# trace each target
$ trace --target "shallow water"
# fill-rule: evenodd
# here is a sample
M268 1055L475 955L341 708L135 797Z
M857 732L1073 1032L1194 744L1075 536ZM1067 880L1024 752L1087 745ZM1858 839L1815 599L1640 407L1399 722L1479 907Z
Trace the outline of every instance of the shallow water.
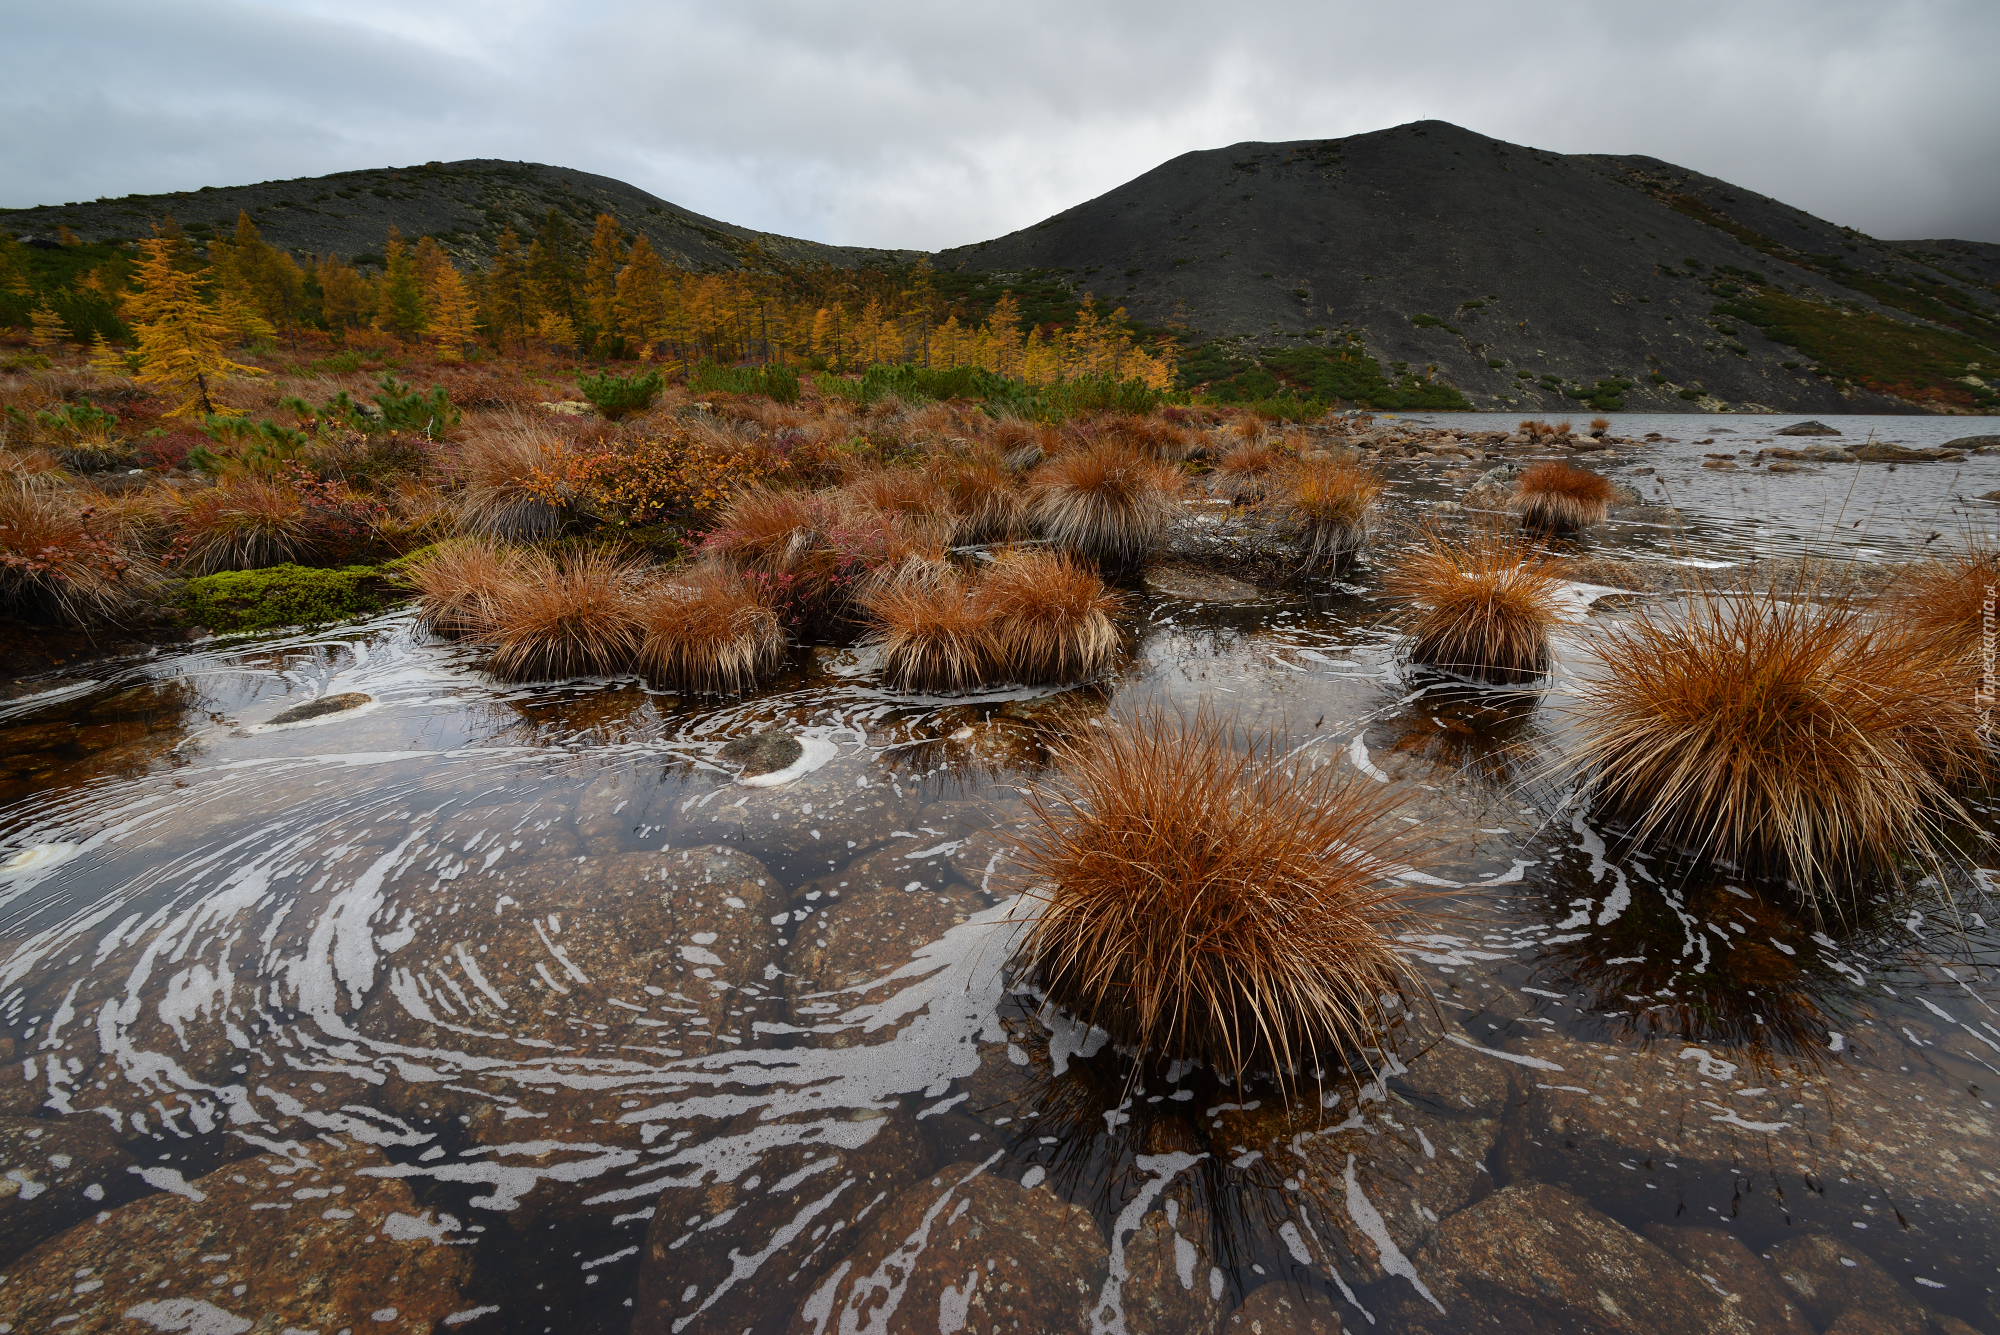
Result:
M1468 1275L1472 1242L1514 1236L1544 1183L1591 1238L1737 1239L1759 1256L1815 1237L1931 1310L1994 1329L1999 940L1979 889L1882 898L1863 921L1816 929L1758 883L1636 856L1565 808L1555 779L1569 674L1588 668L1589 612L1559 642L1564 665L1547 692L1506 695L1457 687L1398 665L1362 573L1355 594L1228 605L1137 596L1133 655L1109 680L1074 689L915 699L882 690L866 650L804 649L776 688L744 703L685 701L624 680L501 688L466 651L414 636L406 613L324 634L216 644L49 680L0 708L11 804L0 810L1 1136L13 1194L0 1201L0 1322L16 1329L204 1329L304 1308L284 1265L335 1256L371 1329L488 1331L990 1329L1203 1330L1283 1289L1375 1330L1534 1327ZM1268 1084L1236 1090L1202 1069L1142 1069L1023 989L1004 968L1024 907L1006 858L1052 744L1151 702L1212 706L1402 795L1394 818L1436 851L1410 881L1428 924L1402 940L1435 999L1396 1016L1371 1069L1327 1073L1288 1108ZM727 741L775 726L806 739L810 770L781 786L744 786L716 758ZM1735 1281L1693 1265L1633 1281L1698 1302ZM265 726L290 705L349 691L373 703L297 725ZM1741 522L1677 496L1683 511L1723 535Z

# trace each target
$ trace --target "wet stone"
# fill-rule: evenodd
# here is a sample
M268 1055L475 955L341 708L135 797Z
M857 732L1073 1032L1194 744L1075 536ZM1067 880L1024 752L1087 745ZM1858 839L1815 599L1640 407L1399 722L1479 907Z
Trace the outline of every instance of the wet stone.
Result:
M1736 1169L1803 1173L1816 1182L1847 1179L1891 1185L1910 1221L1986 1230L2000 1206L2000 1176L1988 1165L2000 1148L2000 1121L1975 1095L1920 1072L1893 1074L1855 1063L1819 1071L1755 1071L1745 1053L1673 1042L1642 1050L1584 1043L1548 1034L1510 1043L1516 1053L1550 1065L1525 1071L1525 1115L1511 1121L1502 1152L1510 1173L1554 1178L1609 1204L1652 1212L1669 1208L1694 1175L1712 1174L1725 1198ZM1817 1195L1792 1196L1788 1210L1838 1210Z
M1497 1120L1503 1113L1511 1086L1503 1064L1481 1056L1454 1042L1442 1041L1407 1062L1404 1070L1389 1081L1392 1091L1432 1112L1484 1117Z
M470 1250L448 1244L460 1221L418 1207L405 1181L368 1174L388 1165L375 1150L314 1142L292 1157L263 1154L187 1182L166 1169L154 1170L160 1191L58 1235L7 1267L0 1281L0 1306L18 1331L120 1334L136 1330L199 1331L206 1335L277 1335L286 1330L426 1333L452 1313L471 1307L459 1291L471 1268Z
M274 726L304 721L346 711L371 702L372 697L365 693L349 692L322 697L287 709L267 720L267 726Z
M984 907L976 892L962 883L929 884L906 872L907 885L885 884L870 879L841 890L837 882L849 879L846 873L813 881L792 910L792 942L785 964L785 985L796 1024L825 1024L865 999L875 984L908 963L919 949L939 940ZM866 1040L860 1032L850 1031L830 1035L828 1041L837 1047ZM810 899L816 891L825 897Z
M1673 1227L1656 1224L1645 1227L1643 1234L1715 1290L1719 1290L1759 1332L1786 1335L1811 1335L1811 1325L1773 1268L1736 1237L1721 1229L1694 1227Z
M1187 601L1237 603L1254 601L1264 595L1254 586L1218 573L1187 566L1169 565L1152 568L1145 575L1145 585L1148 591L1158 595Z
M1772 1264L1811 1324L1824 1330L1846 1316L1867 1317L1881 1330L1899 1335L1924 1335L1928 1321L1923 1310L1880 1265L1864 1253L1827 1236L1816 1234L1788 1239L1771 1249Z
M130 1171L134 1162L101 1116L79 1115L62 1119L0 1116L0 1266L36 1243L104 1209L111 1208L148 1190Z
M909 1122L873 1110L841 1111L809 1123L763 1122L751 1113L704 1144L686 1147L657 1166L672 1184L654 1202L636 1281L633 1334L734 1335L748 1328L769 1329L774 1288L793 1295L808 1292L843 1259L887 1201L914 1184L924 1170L921 1151ZM746 1268L738 1259L755 1258Z
M1626 1335L1749 1335L1752 1328L1736 1309L1658 1247L1567 1193L1540 1182L1510 1186L1445 1221L1432 1242L1415 1260L1416 1269L1444 1312L1408 1299L1403 1306L1432 1330L1468 1330L1493 1326L1513 1330L1598 1330Z
M718 754L723 763L739 767L739 778L749 778L781 770L797 762L803 754L803 747L796 738L780 731L766 731L736 739L723 746Z
M1108 1273L1109 1249L1089 1211L1059 1199L1045 1186L1027 1188L961 1161L887 1201L843 1265L810 1294L790 1326L791 1335L828 1330L880 1329L895 1335L950 1330L982 1335L1028 1331L1086 1331Z
M1815 419L1809 419L1775 431L1774 435L1787 436L1838 436L1842 434L1839 430Z
M1203 1335L1221 1328L1225 1282L1210 1253L1209 1222L1204 1212L1187 1209L1180 1197L1170 1192L1163 1207L1148 1213L1125 1242L1124 1257L1128 1276L1122 1287L1121 1304L1128 1335Z
M1251 1292L1238 1309L1230 1315L1224 1327L1228 1335L1339 1335L1343 1328L1339 1309L1332 1300L1315 1290L1305 1289L1286 1283L1269 1283Z

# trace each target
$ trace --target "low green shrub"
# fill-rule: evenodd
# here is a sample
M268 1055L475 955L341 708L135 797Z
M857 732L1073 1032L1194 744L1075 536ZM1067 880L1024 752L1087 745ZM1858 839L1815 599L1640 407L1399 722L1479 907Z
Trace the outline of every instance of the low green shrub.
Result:
M188 579L181 595L180 610L183 621L221 633L252 631L286 626L323 624L373 614L406 596L384 570L371 566L317 568L285 564L255 570L222 572Z
M793 368L781 365L769 365L737 368L723 367L712 361L703 360L688 380L688 388L695 392L718 392L765 395L780 403L795 404L800 396L800 378Z
M607 371L598 375L579 377L578 388L600 413L609 420L616 420L650 407L664 388L664 378L656 368L634 376L623 376Z

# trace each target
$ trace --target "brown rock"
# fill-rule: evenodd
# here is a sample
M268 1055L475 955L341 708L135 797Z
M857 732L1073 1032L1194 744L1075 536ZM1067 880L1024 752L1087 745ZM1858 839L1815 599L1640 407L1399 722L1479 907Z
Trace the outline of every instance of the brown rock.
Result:
M1821 1233L1788 1239L1771 1250L1772 1264L1813 1325L1825 1329L1846 1313L1866 1314L1881 1323L1881 1329L1899 1335L1924 1335L1926 1320L1923 1310L1881 1266L1863 1252L1842 1246L1838 1241Z
M1264 595L1254 586L1215 572L1188 567L1168 565L1153 568L1147 572L1145 580L1147 590L1157 595L1186 601L1236 603L1253 601Z
M958 1162L889 1202L853 1249L847 1266L812 1293L791 1325L792 1335L879 1323L892 1335L955 1329L972 1334L1086 1331L1108 1273L1108 1248L1088 1210L1060 1200L1045 1186L1030 1188L978 1171L975 1164Z
M800 1126L792 1142L732 1165L729 1179L681 1162L695 1157L687 1151L666 1161L667 1173L686 1180L661 1192L643 1246L635 1296L633 1335L671 1332L684 1319L681 1335L732 1335L789 1309L844 1257L858 1237L856 1229L922 1173L922 1151L909 1120L868 1110ZM773 1128L751 1114L723 1134L768 1139ZM788 1225L798 1226L747 1273L739 1273L735 1257L760 1256ZM773 1285L781 1285L786 1297L773 1299Z
M67 1335L124 1335L147 1327L235 1335L278 1335L286 1329L426 1334L447 1315L470 1306L459 1292L471 1270L470 1251L442 1241L458 1222L419 1208L403 1180L366 1175L363 1170L385 1164L377 1152L357 1146L341 1149L314 1142L309 1160L262 1154L114 1210L103 1221L82 1223L43 1244L8 1268L0 1283L0 1305L19 1332L61 1330Z
M976 891L957 881L938 888L911 876L908 888L877 883L841 888L834 883L847 877L843 874L808 882L806 897L823 891L827 897L817 902L802 897L793 913L811 915L788 926L793 939L785 964L785 986L797 1024L821 1023L862 1001L870 984L885 978L910 961L917 949L936 941L984 907ZM835 1046L867 1040L857 1032L829 1036Z
M1957 462L1965 457L1962 451L1945 448L1912 449L1883 442L1871 442L1851 447L1850 452L1854 458L1864 462L1902 463L1909 462L1942 461Z
M134 1160L113 1137L107 1121L96 1115L79 1114L61 1119L0 1117L0 1262L6 1261L61 1230L143 1193L147 1188L128 1171Z
M1315 1290L1298 1288L1286 1283L1268 1283L1253 1291L1229 1318L1225 1328L1229 1335L1337 1335L1343 1329L1339 1310L1329 1298Z
M1209 1221L1205 1213L1185 1208L1185 1194L1169 1192L1164 1207L1149 1212L1126 1241L1123 1253L1128 1276L1121 1289L1121 1305L1129 1335L1206 1335L1221 1328L1223 1282L1210 1253Z
M266 726L274 726L309 720L345 711L369 703L373 697L361 692L347 692L318 698L282 711L267 721Z
M1783 436L1838 436L1842 434L1839 430L1816 420L1806 420L1784 428L1777 429L1773 434Z
M1680 1262L1685 1268L1724 1295L1760 1333L1780 1332L1784 1335L1811 1335L1812 1327L1769 1265L1760 1260L1746 1245L1725 1230L1693 1227L1674 1227L1656 1224L1645 1227L1645 1236Z
M1511 1087L1502 1063L1482 1057L1453 1042L1441 1042L1408 1062L1405 1072L1391 1080L1391 1088L1405 1098L1425 1106L1428 1110L1460 1116L1469 1115L1499 1120Z
M1481 1312L1529 1313L1535 1318L1523 1323L1516 1318L1508 1328L1620 1332L1626 1335L1749 1335L1751 1327L1737 1311L1661 1249L1567 1193L1544 1183L1512 1185L1446 1220L1415 1263L1456 1330L1479 1328Z

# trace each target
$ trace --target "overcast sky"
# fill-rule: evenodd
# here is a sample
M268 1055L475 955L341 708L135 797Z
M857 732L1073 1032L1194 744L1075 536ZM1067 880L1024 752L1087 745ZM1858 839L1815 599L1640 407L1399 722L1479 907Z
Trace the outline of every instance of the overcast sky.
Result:
M11 0L0 60L0 205L23 206L477 156L547 162L618 177L695 211L743 225L834 243L934 249L1000 235L1103 192L1181 152L1244 141L1334 137L1431 117L1557 152L1645 153L1714 175L1883 238L1959 237L2000 243L2000 109L1992 79L2000 48L2000 0L1708 0L1678 4L1341 0L946 3L627 3L382 0Z

